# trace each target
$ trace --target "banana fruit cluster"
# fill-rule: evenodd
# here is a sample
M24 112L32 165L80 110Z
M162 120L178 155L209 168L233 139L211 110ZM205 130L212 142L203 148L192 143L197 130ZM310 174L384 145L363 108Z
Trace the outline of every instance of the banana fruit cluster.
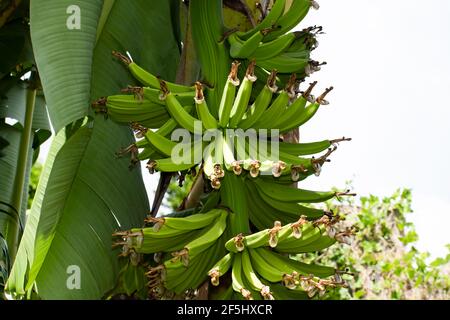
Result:
M198 81L190 87L162 80L138 65L130 57L117 52L112 54L125 64L140 86L128 86L119 94L101 98L93 103L94 110L119 123L131 125L137 139L134 144L122 150L120 154L130 153L133 164L146 159L150 173L157 171L183 174L188 173L202 175L210 184L203 204L185 217L164 216L147 218L145 227L115 232L116 246L122 247L121 255L130 258L130 265L145 267L150 295L156 298L166 298L174 294L179 295L195 290L209 278L214 289L212 295L216 299L302 299L323 296L327 289L346 285L341 276L344 272L330 267L304 263L289 256L322 250L338 242L350 245L355 229L342 226L341 218L328 211L309 205L352 194L348 192L320 191L292 188L292 183L302 181L312 175L320 175L323 166L340 143L351 139L343 138L304 143L287 143L279 136L307 123L317 112L322 105L327 105L326 97L333 87L314 97L313 92L318 82L313 82L301 92L299 82L319 66L308 57L317 44L314 37L321 29L316 27L308 28L300 32L286 33L302 20L311 7L317 8L316 2L309 0L294 0L286 11L286 0L276 0L267 16L253 30L228 34L226 39L229 56L234 59L228 72L219 77L224 87L213 88Z
M231 33L227 38L230 46L230 56L235 59L241 60L245 64L247 61L256 60L256 74L259 76L269 74L271 70L277 70L279 74L279 83L283 84L287 83L289 77L292 73L296 74L298 78L303 78L310 75L314 72L320 70L320 66L324 64L310 59L311 51L317 47L318 43L315 36L321 33L322 27L309 27L297 32L288 32L301 22L311 8L318 9L318 5L315 1L307 0L299 0L293 1L288 5L289 1L283 0L276 0L273 4L269 12L255 28L245 32L240 31Z

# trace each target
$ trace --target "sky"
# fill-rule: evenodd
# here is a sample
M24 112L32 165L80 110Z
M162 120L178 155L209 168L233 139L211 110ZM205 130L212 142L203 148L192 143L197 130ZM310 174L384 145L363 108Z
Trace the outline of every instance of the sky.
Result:
M326 190L334 186L345 187L345 181L352 180L355 192L361 195L389 196L398 188L411 188L413 193L413 212L409 217L414 224L419 235L418 249L429 251L433 257L446 254L445 244L450 243L450 189L448 185L450 180L449 151L450 131L449 127L450 109L447 94L450 90L450 0L413 1L409 0L348 0L344 1L319 0L320 10L312 11L296 29L300 30L311 25L322 25L326 33L319 37L319 46L313 53L313 59L327 62L320 72L314 74L307 81L317 80L316 94L331 85L336 89L327 97L331 105L324 106L311 121L302 127L300 134L301 141L308 142L345 136L354 138L352 142L342 143L332 157L332 162L324 167L320 178L312 177L304 181L301 187L314 190ZM157 175L151 176L143 169L147 191L151 202L157 181ZM45 157L47 147L42 147L41 162Z
M341 186L345 180L351 179L356 192L361 195L373 194L381 196L389 195L399 187L412 188L414 213L410 217L415 224L420 237L419 248L430 252L434 255L446 253L445 244L450 243L450 190L449 185L450 175L448 142L450 138L450 106L447 95L450 89L450 1L442 0L417 1L397 0L348 0L344 1L320 0L320 10L311 12L299 26L299 30L310 25L322 25L326 33L319 38L320 45L313 54L313 59L329 63L310 80L318 80L321 89L332 84L336 89L329 95L330 105L323 107L317 115L301 129L300 137L304 142L319 140L323 137L333 138L345 135L353 138L353 142L342 144L332 158L332 162L324 168L320 178L308 180L304 184L313 189L326 189L332 186Z

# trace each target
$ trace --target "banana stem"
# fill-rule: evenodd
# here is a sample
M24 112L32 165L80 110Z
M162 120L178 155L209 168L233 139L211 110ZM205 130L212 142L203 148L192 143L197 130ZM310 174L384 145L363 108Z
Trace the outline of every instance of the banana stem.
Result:
M30 85L27 90L26 103L26 111L24 125L20 143L18 159L18 164L16 170L16 177L14 183L13 193L12 197L11 204L19 214L22 212L22 204L29 156L30 146L32 139L32 125L35 106L36 94L36 79L37 75L35 71L33 71L30 80ZM9 253L11 262L13 264L17 249L19 238L19 227L21 222L18 221L17 225L9 230L7 236L9 244Z
M202 175L203 169L201 168L197 174L190 191L184 202L184 209L188 209L196 207L200 201L201 195L203 194L204 184L203 173Z
M180 61L177 72L176 77L176 83L185 85L189 85L196 81L199 75L200 71L200 67L198 62L198 58L196 52L193 42L192 35L192 28L190 16L190 11L186 9L186 16L185 31L186 29L185 36L183 42L183 49L181 54Z

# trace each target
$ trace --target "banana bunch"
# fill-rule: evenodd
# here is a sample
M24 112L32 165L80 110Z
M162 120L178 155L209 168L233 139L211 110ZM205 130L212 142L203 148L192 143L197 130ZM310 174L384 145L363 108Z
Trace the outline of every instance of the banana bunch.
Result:
M321 63L319 63L310 59L310 53L317 47L318 43L315 36L323 31L321 27L309 27L297 32L288 32L301 22L311 8L318 9L318 5L315 1L307 0L294 0L290 2L285 0L275 0L268 13L261 22L252 29L244 32L240 31L230 33L227 38L230 56L235 59L241 60L244 64L252 59L256 59L256 75L261 76L268 74L274 69L278 70L280 83L284 85L288 80L290 74L295 73L297 77L302 79L316 71L320 70Z
M326 104L325 97L333 88L328 89L316 99L311 94L317 82L312 83L301 95L296 94L294 74L284 89L279 91L275 83L276 71L272 71L266 80L266 85L251 102L251 94L255 80L255 62L251 61L241 82L238 77L239 61L233 62L226 80L216 118L210 111L201 82L197 82L193 87L181 87L156 78L133 63L126 62L132 73L145 87L129 87L123 90L124 94L102 98L93 105L118 122L130 122L138 140L123 151L134 154L134 161L149 159L147 166L150 171L183 172L199 165L219 199L209 210L181 218L170 217L148 218L149 227L114 233L119 239L114 246L122 246L122 256L127 256L134 265L139 263L143 255L154 254L158 264L150 267L147 275L149 279L148 286L153 296L160 297L167 292L179 294L198 287L209 273L213 285L219 285L219 277L231 270L233 292L238 292L242 298L258 298L269 299L287 297L313 297L316 293L323 294L326 288L344 284L338 281L323 278L337 275L339 271L321 266L307 265L282 255L322 250L336 242L349 243L354 230L341 230L335 226L338 219L329 212L306 205L350 194L346 192L321 192L292 188L290 184L320 173L323 165L336 149L339 142L351 140L346 138L297 144L282 142L277 135L261 134L261 130L276 129L280 132L286 132L305 123L314 116L321 105ZM180 127L192 139L186 143L175 142L169 136ZM195 135L215 132L214 141L195 140ZM255 139L247 143L245 137L235 133L253 129ZM158 129L154 117L155 110L165 115ZM179 149L189 152L182 162L176 162ZM194 159L197 149L202 150L200 159ZM272 153L262 152L269 148ZM320 157L313 156L324 152ZM260 232L251 233L252 229Z
M346 285L341 275L346 272L325 266L304 263L289 256L322 250L336 243L351 245L355 230L341 224L342 217L310 205L353 194L349 192L320 191L292 188L292 183L302 181L312 175L318 176L340 142L352 140L344 137L305 143L284 142L280 135L302 126L315 116L320 108L329 103L324 99L334 88L330 87L316 97L312 95L318 82L313 82L301 91L298 83L321 66L310 59L310 53L317 46L316 35L321 32L321 27L311 27L298 32L288 32L301 21L311 8L318 8L317 2L309 0L275 0L268 14L250 31L229 33L219 39L218 34L223 31L215 15L220 8L220 1L190 0L192 34L202 65L203 79L188 87L163 80L136 64L129 56L114 51L113 55L125 64L139 85L128 86L119 94L101 98L92 104L95 111L119 123L130 125L136 136L136 142L120 151L119 156L130 153L133 164L146 159L149 172L192 173L199 172L207 183L205 199L199 207L185 216L147 217L145 227L113 233L117 240L113 246L123 248L120 255L129 259L122 276L125 288L140 287L131 278L141 277L144 268L150 295L155 298L165 298L191 293L210 278L213 298L220 299L304 299L323 296L327 289Z
M149 279L148 285L152 292L160 294L167 289L179 294L190 288L197 288L204 280L208 270L215 264L215 257L225 255L224 243L227 237L227 229L229 214L226 209L214 209L208 212L194 214L183 218L175 217L149 218L145 221L153 226L121 232L113 234L120 239L113 246L122 246L121 256L129 256L131 261L135 263L142 254L156 254L154 261L161 264L151 266L146 274Z

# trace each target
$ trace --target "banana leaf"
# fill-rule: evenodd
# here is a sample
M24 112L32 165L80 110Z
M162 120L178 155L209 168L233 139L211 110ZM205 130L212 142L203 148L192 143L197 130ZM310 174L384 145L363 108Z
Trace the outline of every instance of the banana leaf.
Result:
M94 116L89 109L90 101L116 93L122 88L134 83L125 67L111 57L111 50L129 51L135 61L152 72L170 80L174 79L179 57L179 50L171 20L171 2L161 1L95 1L91 0L77 1L81 16L81 30L66 28L66 20L71 14L64 14L73 1L61 1L32 0L31 5L31 29L34 51L52 124L58 133L45 165L21 244L6 289L13 297L21 297L35 288L41 299L100 299L115 286L120 268L117 256L118 252L111 249L113 231L141 225L149 209L148 202L140 170L128 171L128 158L115 159L114 154L117 150L133 142L132 131L127 127L117 125L101 116ZM86 116L90 116L89 121L71 136L66 137L64 127ZM80 286L72 287L68 285L74 265L79 269Z

